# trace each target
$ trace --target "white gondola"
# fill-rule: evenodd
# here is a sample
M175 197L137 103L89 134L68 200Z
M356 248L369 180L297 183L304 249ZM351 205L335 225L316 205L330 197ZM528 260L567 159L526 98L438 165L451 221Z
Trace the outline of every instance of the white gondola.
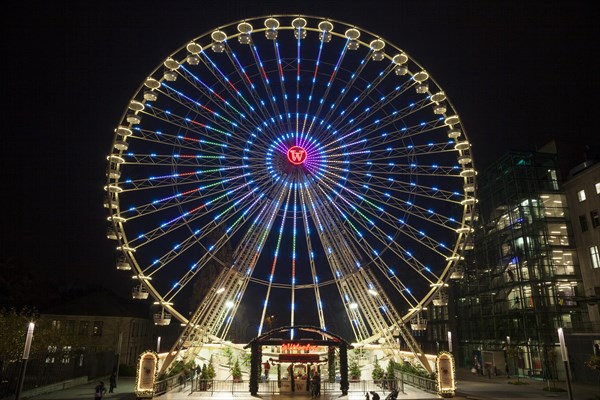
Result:
M116 200L117 199L106 196L104 200L104 208L108 209L112 209L114 210L118 208L118 205Z
M143 96L146 101L156 101L158 97L157 92L156 92L152 90L148 90L146 91L145 91Z
M154 324L158 326L166 326L170 324L171 320L171 314L170 314L163 309L161 309L163 310L159 313L154 314L153 319L154 317Z
M118 150L124 151L128 149L128 144L126 141L122 140L116 140L114 144L114 147Z
M119 235L115 229L114 227L110 226L107 229L106 236L108 239L113 240L117 240L119 239Z
M414 331L425 331L427 327L427 321L426 319L422 317L420 313L417 313L415 317L412 318L410 322L411 328Z
M466 140L462 140L464 141L457 141L455 144L455 149L457 150L462 151L466 150L470 148L470 143Z
M124 256L121 256L117 261L117 262L116 266L117 270L130 270L132 269L131 264L130 264L128 259Z
M464 271L462 267L458 265L457 265L452 273L451 272L450 279L456 280L461 279L464 277Z
M421 83L415 86L416 93L422 94L427 93L428 89L429 91L428 84L426 83Z
M434 296L433 301L433 305L436 306L447 306L449 297L447 293L444 290L440 289L441 290L438 290Z
M149 293L146 287L140 284L141 285L135 286L132 290L132 295L133 299L144 300L148 298L149 294Z

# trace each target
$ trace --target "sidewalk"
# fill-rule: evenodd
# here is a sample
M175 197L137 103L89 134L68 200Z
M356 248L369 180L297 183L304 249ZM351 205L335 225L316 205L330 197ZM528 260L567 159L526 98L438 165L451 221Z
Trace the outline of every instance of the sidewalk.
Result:
M62 390L28 397L25 392L21 397L21 399L38 400L71 400L75 399L88 400L86 399L93 400L96 386L100 380L104 380L107 391L103 399L108 400L135 400L136 398L134 393L135 381L135 377L119 377L116 388L113 393L108 393L108 378L91 381L85 384Z
M516 400L521 399L536 400L546 400L550 399L563 400L569 400L565 382L550 383L550 387L554 387L565 391L544 391L548 386L548 382L520 377L516 385L517 378L502 376L479 376L471 374L469 369L457 369L457 392L454 399L461 400ZM196 400L207 399L222 400L226 399L233 400L292 400L310 399L310 396L303 394L262 395L258 397L253 397L248 394L240 393L216 393L212 396L202 392L190 393L189 386L183 391L176 390L154 398L158 400ZM36 400L92 400L97 381L91 381L86 384L55 392L29 397L23 395L21 399ZM135 400L134 387L136 378L128 377L121 377L118 382L118 386L114 393L106 393L104 400ZM573 400L600 400L600 385L587 385L576 382L572 384ZM405 392L398 395L398 400L413 400L440 399L440 396L423 392L405 384ZM322 395L319 400L365 400L365 393L354 393L348 396L340 397L339 392L328 395ZM381 400L386 398L380 392Z
M549 382L544 380L532 379L522 377L518 378L514 377L507 378L506 375L492 376L490 377L472 374L469 369L459 368L456 373L457 385L457 393L455 398L486 400L544 399L549 399L565 400L569 399L566 382L562 381L556 382ZM571 386L573 400L600 400L600 384L594 385L573 382ZM546 390L549 388L559 391L552 391Z

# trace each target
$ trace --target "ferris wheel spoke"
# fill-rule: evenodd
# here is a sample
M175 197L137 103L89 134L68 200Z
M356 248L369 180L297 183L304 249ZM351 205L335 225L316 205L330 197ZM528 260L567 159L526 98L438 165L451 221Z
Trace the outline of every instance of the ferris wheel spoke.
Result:
M237 74L247 91L250 95L257 106L258 113L260 113L262 121L266 121L275 116L280 114L276 103L269 97L269 102L272 108L272 113L269 113L266 109L266 105L263 99L261 99L257 91L256 85L252 81L249 75L247 74L245 69L240 62L235 52L227 45L227 49L226 53L231 63L235 68ZM256 64L257 59L260 59L255 46L250 43L248 46ZM270 92L270 87L267 83L265 87L268 96ZM256 73L260 76L260 72Z
M328 219L328 215L327 207L310 207L310 211L313 218L319 221L320 228L317 231L317 235L326 250L326 256L329 267L336 278L335 282L346 313L351 323L351 327L357 339L362 339L369 334L364 330L364 325L359 322L360 317L351 305L351 297L344 282L345 277L351 275L352 269L344 255L344 251L338 248L338 244L343 236L337 228L342 225ZM308 194L315 201L320 197L318 193L311 195L309 189ZM332 229L324 229L325 225ZM336 241L332 236L337 236Z
M261 122L257 118L257 112L254 106L252 106L240 91L210 57L206 51L199 53L203 56L200 59L206 68L220 84L222 90L223 90L227 93L229 98L237 104L239 109L244 109L246 112L246 117L257 123ZM226 100L215 92L212 88L208 88L210 92L223 99L224 104L229 105L230 101ZM233 65L235 69L237 66Z
M369 62L368 56L365 56L360 63L359 66L354 73L353 73L348 81L345 81L345 86L341 89L339 97L331 105L323 118L324 120L333 121L332 124L334 127L337 120L332 119L333 116L337 111L346 96L350 91L351 88L353 88L361 73L365 68ZM345 114L345 110L340 111L340 116L343 116ZM336 72L335 79L342 79ZM331 84L332 80L328 83Z
M319 47L317 57L315 61L314 70L311 81L311 88L309 94L307 95L308 100L304 114L305 115L304 122L300 131L303 135L311 132L313 124L316 119L316 115L312 118L312 122L307 129L306 125L310 111L312 102L315 91L321 58L325 41L323 40L319 40Z
M206 121L205 125L216 126L222 132L230 132L235 135L237 129L239 132L237 137L241 139L243 134L248 133L244 127L243 121L235 120L236 114L232 117L228 114L229 118L222 115L222 113L217 112L198 101L191 98L186 94L178 90L163 82L162 86L164 90L160 92L165 96L173 101L175 105L179 105L184 112L187 111L187 115L193 115L193 118L189 116L185 118L198 124L198 120Z
M314 114L317 119L324 120L324 119L319 117L322 113L332 88L332 84L336 79L342 63L347 53L347 47L345 44L339 54L337 59L325 86L326 87L320 99L318 108ZM318 131L313 133L315 136L319 136L322 134Z
M218 238L212 246L203 254L201 258L194 262L190 268L182 278L173 287L165 296L168 301L172 301L178 293L182 290L213 256L217 252L225 245L231 236L244 227L244 223L250 219L255 213L264 211L264 206L261 211L257 209L253 212L254 207L259 204L262 198L256 198L235 222L226 229L224 234ZM198 237L197 240L208 235L226 222L227 218L214 223L206 227L205 231L202 236ZM167 261L172 261L172 259Z
M404 120L421 110L425 109L425 106L430 103L425 99L418 102L413 103L400 112L396 111L391 112L390 115L379 118L375 118L372 122L363 124L358 128L349 129L353 136L353 140L358 142L366 137L371 138L375 132L381 133L372 137L374 146L390 140L399 140L404 141L415 136L431 132L440 127L444 127L444 123L441 118L425 121L420 121L418 125L397 129L395 125L400 124L404 125ZM392 127L392 131L386 131L386 127Z
M380 258L372 260L372 264L383 273L386 278L393 286L408 305L412 308L417 307L418 301L412 294L410 290L405 284L401 282L399 278L391 267L387 266L385 262ZM373 253L373 248L361 239L359 241L360 247L366 247L365 254ZM346 276L351 275L355 272L353 271L346 274L340 274L338 279L342 279ZM370 286L375 284L373 283L378 281L374 277L369 282ZM362 270L362 268L359 264L358 268ZM391 310L394 307L388 306Z
M209 181L221 178L218 174L213 178L205 178L220 173L226 173L239 172L247 167L243 165L236 165L226 167L212 168L183 172L154 177L147 177L136 179L129 179L125 181L125 185L121 187L120 193L124 193L136 191L153 190L161 188L171 188L180 185L196 184L201 181L200 177Z
M459 204L463 196L456 191L445 190L439 187L429 186L412 182L398 180L394 178L394 185L390 186L389 176L380 175L390 173L382 167L380 171L374 168L373 169L357 170L355 167L352 172L358 177L346 180L349 184L353 184L355 188L364 188L365 185L376 190L382 202L390 202L396 200L390 192L405 194L408 198L411 196L420 196L436 202ZM341 176L340 174L349 172L349 169L330 166L329 169L335 171L334 176ZM462 180L456 182L462 184Z
M447 253L451 250L444 245L425 234L423 230L416 230L411 226L404 223L404 219L396 217L398 215L415 216L432 225L447 229L450 232L455 232L460 225L454 219L434 213L430 208L426 210L412 204L402 204L396 205L389 203L383 205L360 193L357 193L345 186L341 186L335 181L331 181L332 185L336 185L340 186L340 192L337 193L346 205L344 212L348 215L360 215L359 221L367 221L361 224L369 230L375 225L373 221L378 219L386 224L392 231L407 235L417 243L427 246L430 250L444 257L451 256ZM393 241L394 234L386 233L382 237L382 242ZM348 192L350 196L356 199L356 203L344 196L342 192ZM361 212L356 204L365 204ZM390 205L396 213L389 213ZM328 189L334 192L333 186L329 186ZM398 229L399 223L403 229ZM451 222L455 226L448 226ZM380 224L375 227L379 230Z
M227 148L223 144L215 141L205 141L201 142L199 139L177 134L171 134L162 130L153 130L138 128L134 130L136 134L130 137L130 140L138 140L146 146L156 145L160 149L168 148L173 150L172 158L178 157L179 152L184 151L193 154L197 154L200 160L203 154L210 158L218 158L223 156L223 148ZM188 127L173 124L169 124L174 127L179 131L186 131ZM200 131L194 131L195 127L189 127L191 132L199 135ZM129 154L136 154L129 152L125 156L129 158ZM145 154L144 152L138 150L138 153ZM147 149L142 149L147 152Z
M226 196L230 196L234 192L242 189L247 185L242 185L236 189L229 190L225 193L214 197L206 202L199 205L195 205L190 209L181 212L176 216L143 234L139 235L136 239L130 242L130 246L138 249L171 233L182 227L186 227L191 223L205 217L208 212L216 214L213 218L215 220L224 220L229 219L228 215L232 209L238 208L240 202L245 201L253 195L254 191L243 192L238 197L234 197L225 202L218 203ZM218 212L220 208L225 208L220 212ZM213 207L208 206L213 205Z
M281 219L279 230L279 235L278 235L274 253L271 265L270 274L269 273L267 288L263 305L258 331L258 335L261 336L263 327L268 306L268 303L273 285L273 279L275 274L282 238L282 236L287 218L286 219L284 215ZM286 205L283 212L287 212L291 191L288 191L287 194Z
M394 252L402 262L408 266L425 279L429 281L436 277L428 276L426 273L433 275L430 269L416 258L414 257L412 252L402 247L396 239L388 233L382 231L365 212L358 211L352 204L350 209L343 208L340 204L332 203L333 207L345 222L350 226L354 234L350 236L360 245L367 245L362 239L365 235L357 228L360 226L367 230L380 244ZM369 245L366 254L371 254L375 259L379 259L381 251ZM348 216L358 212L360 218L356 218L353 223ZM347 204L349 201L340 195L340 198ZM431 250L438 252L434 246ZM417 240L416 243L425 244ZM402 233L406 234L403 230L398 233ZM414 237L408 236L414 239Z
M355 96L347 108L343 109L332 122L334 129L340 131L355 130L357 126L361 126L361 122L366 120L379 111L386 105L385 96L380 98L361 111L357 111L360 106L364 104L365 100L370 100L370 96L374 94L379 85L384 81L393 70L390 66L382 71L371 81L365 82L365 90L359 90L359 94ZM346 95L348 95L357 83L361 71L358 71L351 82L342 90L343 94L335 103L341 104ZM329 116L333 116L338 106L330 109ZM366 68L368 61L368 55L363 65Z
M283 113L281 112L270 84L270 80L269 79L259 52L257 47L253 44L251 47L251 52L257 71L256 73L260 78L262 86L265 91L265 95L273 111L272 117L276 119L278 129L283 131L290 130L285 128L285 124L282 120ZM261 98L257 104L265 105L265 101ZM265 121L270 119L272 118L265 118ZM274 68L275 72L278 68Z
M191 87L209 101L206 106L209 111L218 116L227 115L229 118L222 117L222 119L236 121L234 127L245 130L244 126L248 121L256 123L251 112L247 113L243 112L245 107L236 101L234 105L229 101L218 93L208 84L201 79L187 67L183 66L177 72L189 83ZM220 113L212 109L220 109ZM208 107L211 103L214 107ZM209 72L213 74L214 70ZM224 83L219 81L221 85Z
M243 294L248 285L250 278L253 274L255 266L265 246L264 245L273 224L274 219L280 206L283 202L283 198L287 197L286 204L288 204L290 196L291 190L283 184L278 198L267 203L263 210L258 217L255 224L255 229L249 230L242 243L248 244L245 251L236 251L235 262L238 268L243 268L243 274L244 278L239 293ZM242 295L237 295L232 308L231 316L235 315L242 299ZM229 331L232 321L232 317L222 322L223 326L223 330L225 334ZM247 249L255 249L255 252L247 251Z
M220 149L229 148L236 150L241 150L241 147L237 147L231 139L234 135L229 131L216 128L210 125L199 122L187 117L183 117L167 110L163 110L157 107L152 107L152 114L148 113L145 115L151 115L178 128L178 130L184 130L188 133L193 133L198 136L196 137L178 135L176 139L186 141L202 146L213 146ZM212 135L219 135L219 137L215 137Z
M225 179L221 179L212 183L207 183L211 180L205 180L203 186L197 186L185 191L179 191L174 194L165 197L153 199L151 203L147 203L129 207L118 214L126 220L130 221L141 218L146 218L156 213L161 213L192 202L196 203L200 199L211 197L215 198L220 194L231 190L220 187L223 183L229 183L245 177L245 175L232 176ZM192 214L197 211L196 207L192 207L191 210L185 213ZM240 188L246 186L246 183L237 187Z
M303 185L300 185L300 198L302 210L302 220L304 225L304 229L306 233L305 238L308 254L310 255L309 260L309 266L310 268L314 294L316 299L315 304L319 322L319 325L322 330L326 328L320 291L319 278L315 262L314 252L311 239L311 231L308 219L308 208L305 190L303 189Z

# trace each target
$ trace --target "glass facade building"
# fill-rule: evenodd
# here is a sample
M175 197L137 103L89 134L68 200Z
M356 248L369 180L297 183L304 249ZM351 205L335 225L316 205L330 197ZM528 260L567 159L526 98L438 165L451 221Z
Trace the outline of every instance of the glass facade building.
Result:
M478 219L475 225L475 245L472 259L466 259L462 279L453 281L454 318L459 344L456 356L459 365L470 366L478 363L485 373L487 368L504 373L544 377L562 377L557 330L560 326L567 332L585 331L587 312L577 299L582 287L565 194L562 188L556 153L510 152L488 167L478 178Z

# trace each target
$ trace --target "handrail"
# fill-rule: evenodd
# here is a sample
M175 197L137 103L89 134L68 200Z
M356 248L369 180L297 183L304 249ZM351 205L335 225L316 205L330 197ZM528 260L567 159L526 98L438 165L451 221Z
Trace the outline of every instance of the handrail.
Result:
M402 381L406 384L410 385L425 391L433 393L437 393L437 384L436 380L430 378L412 374L405 372L401 372L402 377Z

